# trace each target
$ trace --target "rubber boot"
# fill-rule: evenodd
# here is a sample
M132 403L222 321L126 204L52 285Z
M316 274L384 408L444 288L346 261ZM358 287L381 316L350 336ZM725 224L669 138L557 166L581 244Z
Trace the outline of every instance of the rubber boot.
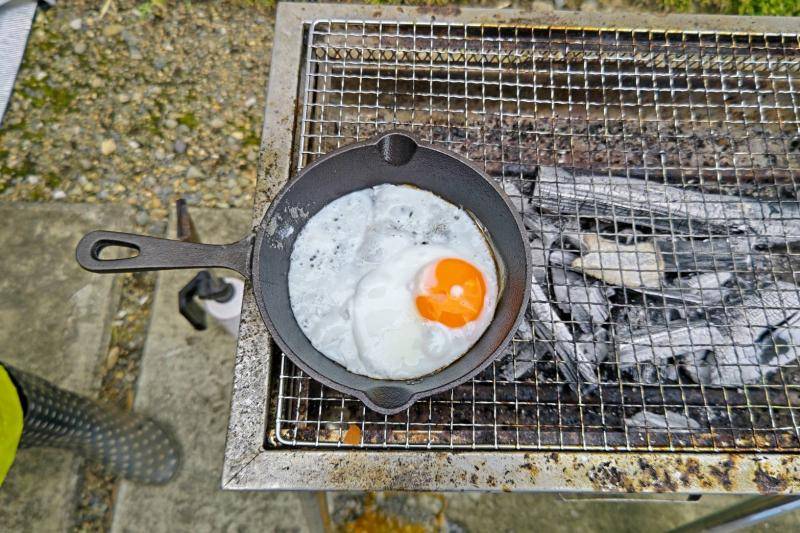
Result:
M56 387L43 379L8 366L4 365L19 390L24 412L23 432L20 443L21 448L41 446L67 449L72 450L89 460L100 464L110 474L141 483L164 484L176 474L180 460L179 444L162 425L152 419L104 405L79 395Z

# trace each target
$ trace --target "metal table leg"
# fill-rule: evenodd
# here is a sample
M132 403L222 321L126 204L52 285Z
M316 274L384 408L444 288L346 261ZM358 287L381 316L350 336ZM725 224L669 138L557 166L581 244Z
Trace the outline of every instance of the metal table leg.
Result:
M331 533L333 529L328 506L326 493L322 491L315 491L313 492L301 492L297 493L300 500L304 515L306 519L309 530L313 533Z

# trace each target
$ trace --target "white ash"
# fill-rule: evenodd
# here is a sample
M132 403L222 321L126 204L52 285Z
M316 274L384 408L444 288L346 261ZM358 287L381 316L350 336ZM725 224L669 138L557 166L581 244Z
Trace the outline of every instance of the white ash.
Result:
M718 314L710 313L712 320L718 321L729 333L728 342L716 347L713 354L713 365L711 375L711 382L718 385L739 385L760 382L777 369L783 362L793 360L794 350L788 350L778 353L768 348L770 331L779 329L778 338L789 339L800 337L800 288L784 281L760 286L745 296L739 306L729 306L718 310ZM763 360L764 355L773 354L772 360Z
M525 212L529 207L529 199L523 195L519 187L508 178L506 178L501 182L501 187L508 197L514 207L521 213Z
M737 297L735 289L730 290L735 296L727 302L722 301L710 308L699 307L694 318L669 321L662 325L649 325L633 330L622 328L617 330L615 345L619 363L624 367L650 361L657 365L660 361L675 358L690 378L698 383L722 386L737 386L762 382L782 366L797 364L800 353L797 348L800 344L800 290L793 284L779 282L761 284ZM692 285L699 287L719 287L719 281L704 275L704 281L693 280Z
M535 335L549 341L558 358L572 366L582 380L595 381L599 364L613 353L625 369L634 366L644 382L660 380L734 386L762 381L779 367L797 363L800 327L787 323L800 307L797 287L790 284L764 284L755 291L749 282L725 270L691 275L682 274L657 291L637 291L639 296L630 296L624 288L613 289L600 282L592 282L567 267L580 257L581 233L588 230L614 235L616 242L627 245L650 241L661 220L648 224L638 200L659 193L688 214L695 215L690 199L701 197L723 210L732 208L726 195L706 195L649 182L646 187L637 187L644 180L566 175L566 190L561 171L544 167L535 189L529 188L533 180L504 180L503 189L521 213L529 237L536 289L532 289L531 311L537 319ZM542 182L560 192L588 194L628 192L628 203L612 214L602 212L606 204L590 201L542 214L536 210ZM787 222L760 208L767 204L745 201L746 206L764 227ZM517 361L523 372L531 370L532 350L519 350ZM514 337L520 342L534 336L529 324L523 324ZM620 228L616 222L602 220L616 218L622 212L637 226ZM608 326L614 295L625 297L614 311L613 329ZM733 231L753 232L752 223L740 221ZM595 222L582 225L577 213L594 217ZM648 211L650 222L659 213L663 206L656 206ZM552 301L542 287L550 287L554 297ZM514 368L503 366L509 377L513 377ZM708 229L710 221L699 219ZM651 365L636 365L650 360Z
M655 432L668 431L672 433L690 432L701 429L700 423L684 414L666 410L664 415L653 413L646 410L643 410L630 417L625 417L625 424L629 429Z
M668 231L677 231L694 233L707 232L729 235L731 231L751 235L754 241L765 244L785 242L800 235L800 203L787 201L770 202L733 195L712 194L661 184L654 181L623 177L612 177L596 175L578 175L551 167L540 167L538 178L532 198L534 205L553 213L574 216L578 214L599 219Z
M547 259L549 247L539 238L534 236L530 238L529 247L530 245L531 264L533 277L534 281L543 284L547 283L547 274L546 276L548 262Z
M627 245L632 245L637 243L638 239L638 233L635 228L626 228L617 232L617 240L620 244Z
M661 373L667 381L676 382L678 381L678 367L674 364L669 364L661 367L660 371Z
M554 266L559 266L568 267L573 261L579 257L579 254L568 250L557 249L550 251L549 256L548 255L550 264Z
M608 359L609 354L613 352L612 345L609 339L608 330L599 326L592 331L581 334L577 340L580 349L592 359L595 364L600 364Z
M523 220L528 233L532 267L535 280L542 284L546 283L546 269L548 265L548 256L553 245L556 241L560 233L560 229L549 221L535 213L531 211L523 214Z
M711 364L708 360L710 352L706 351L701 353L690 353L680 357L677 364L678 368L684 372L694 383L707 384L711 383L712 369Z
M680 289L688 295L696 296L701 301L703 306L717 304L726 299L733 289L725 286L734 278L733 272L709 272L677 280L676 284L676 288Z
M726 341L725 333L720 329L701 320L692 321L678 320L662 326L653 326L633 331L618 330L615 340L618 361L622 367L644 362L655 361L692 354L702 354L719 346Z
M545 347L544 343L532 343L534 336L531 325L531 320L527 312L514 335L514 340L510 343L503 354L499 359L501 377L507 380L522 379L531 373L536 362L540 356L544 355L543 351Z
M531 308L534 316L540 319L535 323L538 336L551 343L557 357L563 364L559 366L566 374L569 382L575 387L579 381L596 384L598 379L592 356L584 352L583 347L577 344L573 335L567 325L559 316L556 309L552 306L547 296L540 285L535 280L531 285Z
M638 384L651 385L656 385L666 383L679 383L679 365L672 359L655 362L647 362L625 367L622 370L625 375L630 377L632 381Z
M609 315L609 305L605 293L605 289L600 285L589 281L579 274L567 270L562 267L552 267L550 271L552 285L558 307L563 312L569 314L573 322L585 333L590 333L597 327L601 327L606 321Z
M526 314L517 330L514 336L514 339L527 342L533 340L533 333L531 325L531 320L528 314Z
M533 371L538 361L550 354L545 344L541 342L530 342L522 344L517 344L516 354L513 353L513 349L509 350L501 361L500 376L507 381L521 380L527 378Z

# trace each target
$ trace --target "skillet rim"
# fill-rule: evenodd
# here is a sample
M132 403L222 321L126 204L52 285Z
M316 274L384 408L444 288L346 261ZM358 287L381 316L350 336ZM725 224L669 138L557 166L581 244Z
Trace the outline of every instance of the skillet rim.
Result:
M396 414L405 410L418 400L453 388L467 381L479 373L495 360L505 350L523 319L528 307L532 280L532 270L529 241L519 213L498 183L469 160L449 150L421 141L413 134L403 129L392 129L360 142L352 143L322 155L286 182L271 201L269 207L256 228L251 263L251 282L259 313L272 339L291 361L312 378L339 391L352 395L377 412L386 415ZM413 392L406 390L410 380L382 380L362 376L376 382L375 389L383 386L405 388L409 398L398 407L387 409L376 404L369 396L369 390L358 389L323 375L307 363L288 347L269 315L269 304L264 301L262 283L260 274L261 249L267 241L267 228L285 197L296 183L303 179L312 169L324 164L330 159L343 155L352 150L377 145L387 138L398 135L408 138L420 147L435 151L467 166L495 190L516 224L518 236L525 252L525 263L524 290L516 316L496 349L468 371L446 383L420 391ZM470 349L450 364L454 363L469 354L474 348ZM489 330L496 321L496 315L489 326ZM441 373L448 365L436 371Z

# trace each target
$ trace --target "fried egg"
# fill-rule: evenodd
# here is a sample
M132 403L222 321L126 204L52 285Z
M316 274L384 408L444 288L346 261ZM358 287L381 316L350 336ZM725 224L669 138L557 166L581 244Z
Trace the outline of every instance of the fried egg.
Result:
M386 184L348 194L327 205L306 222L293 247L288 278L291 307L298 324L316 349L352 372L379 379L412 379L429 374L451 364L473 346L488 327L494 315L498 296L498 275L492 252L482 231L466 212L432 193L413 187Z

